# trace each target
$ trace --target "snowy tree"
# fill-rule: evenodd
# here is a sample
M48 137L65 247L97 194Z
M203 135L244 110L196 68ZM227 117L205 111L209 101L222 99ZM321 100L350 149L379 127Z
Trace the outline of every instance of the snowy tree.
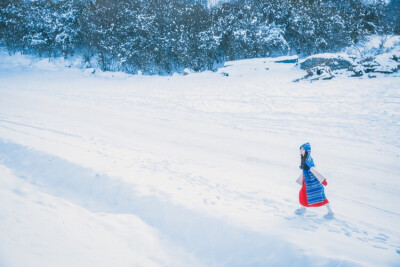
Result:
M388 24L392 26L392 32L395 34L400 34L400 0L391 0L388 6L388 17L389 22Z
M4 0L0 2L0 39L1 43L7 47L10 52L24 51L24 47L23 38L28 31L25 22L25 9L27 4L23 1Z
M55 36L55 46L58 51L65 57L72 55L76 52L81 48L81 30L78 19L81 15L80 11L82 10L83 6L83 2L78 0L64 0L59 2L54 16L55 22L56 31Z
M34 1L14 0L2 0L0 4L0 45L7 47L11 53L19 51L45 57L80 55L85 66L97 66L104 70L120 70L132 73L138 72L168 74L188 68L198 71L212 68L226 60L292 54L308 55L319 52L336 51L355 42L370 34L387 34L399 32L399 0L393 0L388 4L383 0L366 1L358 0L339 0L335 1L315 0L247 0L225 1L208 8L206 0L121 0L117 1L101 0L38 0Z

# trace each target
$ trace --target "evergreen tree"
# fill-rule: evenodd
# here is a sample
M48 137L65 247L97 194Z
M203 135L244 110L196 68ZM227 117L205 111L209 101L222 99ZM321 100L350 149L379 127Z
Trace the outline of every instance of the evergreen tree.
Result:
M293 54L308 55L321 52L334 52L355 42L370 34L400 33L399 0L393 0L388 4L383 0L366 1L360 0L337 0L333 1L317 0L240 0L223 2L208 9L206 0L121 0L117 1L101 0L37 0L33 1L17 0L2 0L0 4L0 45L6 47L11 54L18 51L44 57L70 56L75 55L81 56L86 67L99 67L103 70L119 70L131 73L138 72L168 74L188 68L198 71L213 69L226 60Z
M391 0L388 6L388 15L387 17L388 21L388 25L391 25L394 34L400 34L400 0Z

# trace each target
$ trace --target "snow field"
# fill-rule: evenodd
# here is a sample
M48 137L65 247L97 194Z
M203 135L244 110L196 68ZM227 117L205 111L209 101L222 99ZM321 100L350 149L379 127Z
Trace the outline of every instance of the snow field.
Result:
M0 248L1 264L21 266L29 260L38 266L64 259L61 263L67 265L107 264L118 258L120 265L203 266L236 266L295 265L394 266L400 262L400 236L398 228L400 214L399 177L399 77L382 75L375 79L340 78L312 83L291 83L304 73L292 64L278 64L267 58L229 62L220 71L229 73L228 77L209 72L170 77L150 76L132 76L115 73L90 73L42 63L38 66L26 68L24 64L8 58L0 66L0 170L6 186L2 189L0 222L3 244ZM298 206L298 186L294 181L300 173L298 147L306 141L310 141L316 166L329 180L325 191L338 219L331 221L322 220L325 208L311 209L301 218L292 213Z

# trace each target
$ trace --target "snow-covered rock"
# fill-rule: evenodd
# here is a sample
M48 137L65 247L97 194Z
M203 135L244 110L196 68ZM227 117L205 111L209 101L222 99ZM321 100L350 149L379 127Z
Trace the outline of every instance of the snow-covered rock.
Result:
M314 68L315 67L322 67L326 66L333 70L343 69L347 69L352 66L356 64L355 63L348 55L340 54L325 53L323 54L318 54L308 57L300 62L300 67L305 70Z
M361 61L360 63L363 68L365 72L365 73L374 72L374 71L380 64L375 61L374 58L375 57L368 57L368 58Z
M353 74L350 76L355 77L359 77L363 76L364 72L363 66L359 65L355 65L357 66L352 66L351 65L350 70L353 71Z
M308 71L307 72L307 75L299 79L293 80L296 82L302 80L307 80L311 81L318 80L329 80L333 78L334 76L329 66L317 66L306 70Z
M359 44L351 49L347 49L347 53L328 53L312 55L300 61L300 68L307 71L307 75L302 78L294 80L298 81L303 79L308 80L326 79L325 76L319 77L318 73L323 73L328 74L329 70L323 70L324 67L329 67L332 76L328 76L328 80L334 76L339 76L344 75L352 77L362 77L365 73L369 73L368 78L375 77L377 76L370 73L384 74L384 75L397 73L400 69L400 38L397 36L386 39L385 43L382 42L383 37L372 36L371 40L361 45Z

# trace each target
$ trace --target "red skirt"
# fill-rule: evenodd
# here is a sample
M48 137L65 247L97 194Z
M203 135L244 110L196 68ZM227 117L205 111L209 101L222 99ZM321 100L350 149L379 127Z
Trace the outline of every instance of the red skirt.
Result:
M309 207L317 207L325 205L325 204L329 203L328 199L326 197L323 202L316 203L309 205L311 204L308 204L307 194L305 181L303 178L303 182L302 187L299 193L299 201L302 206ZM325 180L322 184L326 186L327 184Z

